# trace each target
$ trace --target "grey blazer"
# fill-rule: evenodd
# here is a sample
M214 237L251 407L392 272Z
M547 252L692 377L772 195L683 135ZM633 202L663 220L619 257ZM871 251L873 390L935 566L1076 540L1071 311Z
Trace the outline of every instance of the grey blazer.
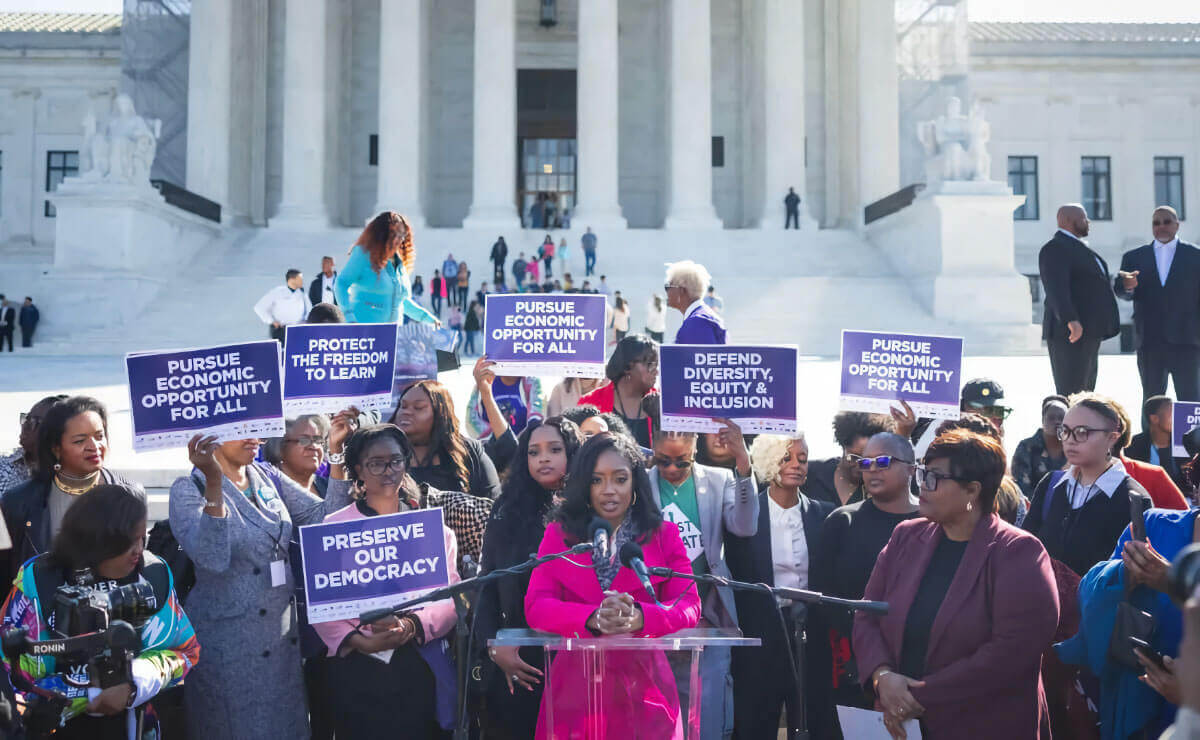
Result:
M351 503L348 481L331 480L324 501L279 475L280 490L253 465L248 470L252 502L227 479L222 479L226 517L218 519L204 513L203 474L198 470L176 480L170 491L169 514L173 534L195 565L196 582L188 597L187 609L201 647L201 658L184 686L190 737L232 738L305 737L309 734L295 611L291 601L294 591L291 567L284 563L282 585L272 586L271 562L287 559L293 524L314 524Z
M726 469L696 464L692 468L700 516L701 540L706 556L710 573L727 578L731 575L724 559L723 548L725 531L744 537L751 537L756 533L759 519L759 503L753 475L743 478ZM702 604L702 615L717 627L728 628L737 627L736 609L732 591L724 586L712 590L717 595L716 603ZM662 505L656 470L651 469L649 475L655 502L661 509Z

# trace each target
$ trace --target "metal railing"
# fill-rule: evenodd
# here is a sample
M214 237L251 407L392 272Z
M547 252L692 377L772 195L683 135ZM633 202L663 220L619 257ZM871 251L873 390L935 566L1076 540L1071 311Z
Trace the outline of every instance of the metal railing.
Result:
M868 205L864 209L864 223L868 224L893 214L912 204L916 197L925 187L925 183L914 183L903 188Z
M221 207L219 203L207 199L186 189L162 179L152 179L150 184L161 193L168 204L219 224L221 220Z

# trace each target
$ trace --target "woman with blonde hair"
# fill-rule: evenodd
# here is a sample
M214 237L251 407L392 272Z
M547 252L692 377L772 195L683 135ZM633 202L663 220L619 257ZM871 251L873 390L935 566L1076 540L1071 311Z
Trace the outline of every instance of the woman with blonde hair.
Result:
M440 321L411 297L410 277L413 273L416 256L411 226L405 217L393 211L384 211L371 220L349 252L350 256L335 286L338 303L343 309L347 323L382 323L399 321L401 314L416 321L440 325Z

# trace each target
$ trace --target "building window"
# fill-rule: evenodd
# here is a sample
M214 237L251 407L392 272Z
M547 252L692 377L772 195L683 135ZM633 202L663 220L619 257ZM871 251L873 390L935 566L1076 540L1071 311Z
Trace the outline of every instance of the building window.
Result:
M79 162L78 151L53 151L47 151L46 176L45 192L49 193L56 191L58 186L66 177L78 175L79 169ZM55 210L53 204L47 199L44 203L44 217L55 218Z
M1179 220L1185 220L1183 178L1183 157L1167 156L1169 157L1154 157L1154 174L1155 206L1165 205L1173 207L1177 212Z
M378 134L371 134L369 137L369 160L368 164L371 166L378 166Z
M712 167L724 167L725 153L724 140L724 136L712 136Z
M1106 221L1112 220L1111 192L1111 157L1084 156L1081 160L1082 204L1091 220Z
M1014 220L1039 220L1039 213L1037 156L1008 156L1008 182L1014 194L1027 196L1025 203L1014 212Z

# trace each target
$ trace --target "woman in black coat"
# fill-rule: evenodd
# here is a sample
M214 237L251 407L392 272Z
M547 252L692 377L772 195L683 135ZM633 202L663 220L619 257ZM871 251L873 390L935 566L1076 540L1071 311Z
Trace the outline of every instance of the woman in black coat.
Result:
M538 550L557 493L561 490L571 459L584 439L576 424L561 417L552 417L542 422L533 419L520 436L518 450L502 493L493 506L484 536L481 569L484 573L522 563ZM535 734L544 678L542 674L543 657L541 649L490 647L482 671L487 738L530 738ZM525 594L529 583L529 573L506 578L481 591L475 627L477 644L485 646L501 628L528 628L524 611Z
M84 396L75 396L54 403L46 412L40 424L37 451L37 473L33 479L5 493L0 504L12 543L12 549L0 550L0 575L7 583L13 580L22 564L34 556L49 550L66 511L78 496L99 485L114 484L128 488L144 501L145 493L139 484L125 479L104 467L109 447L106 409L97 399Z

